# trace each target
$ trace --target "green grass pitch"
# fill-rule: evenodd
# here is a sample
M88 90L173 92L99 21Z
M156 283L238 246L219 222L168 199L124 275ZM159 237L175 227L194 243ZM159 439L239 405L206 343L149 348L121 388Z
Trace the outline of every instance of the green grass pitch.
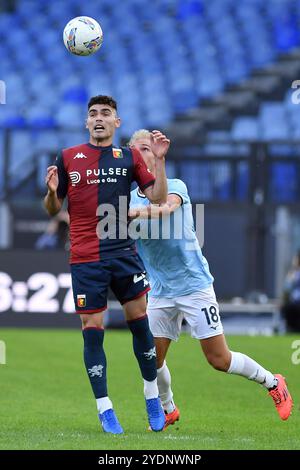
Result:
M31 330L3 329L0 333L0 340L5 341L7 352L7 365L0 365L0 449L54 449L141 450L266 449L300 449L300 413L299 409L300 393L300 365L293 365L291 360L293 340L300 338L295 336L269 337L228 337L230 349L248 354L274 372L279 372L287 377L294 400L293 414L287 422L280 421L271 398L262 387L237 376L231 376L215 371L206 363L197 341L183 334L178 344L173 344L169 352L168 364L173 376L173 389L176 402L181 411L181 421L162 433L148 432L141 379L133 353L130 334L126 331L107 331L105 340L108 368L109 394L126 434L120 436L104 435L97 417L94 398L83 365L81 332L72 330Z

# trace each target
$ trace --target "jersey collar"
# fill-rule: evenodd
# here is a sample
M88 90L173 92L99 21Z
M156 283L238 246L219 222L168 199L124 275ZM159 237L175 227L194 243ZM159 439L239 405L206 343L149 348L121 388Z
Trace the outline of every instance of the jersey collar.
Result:
M112 144L108 146L96 146L92 144L89 141L86 145L93 149L100 150L105 150L112 149L114 147L113 144Z

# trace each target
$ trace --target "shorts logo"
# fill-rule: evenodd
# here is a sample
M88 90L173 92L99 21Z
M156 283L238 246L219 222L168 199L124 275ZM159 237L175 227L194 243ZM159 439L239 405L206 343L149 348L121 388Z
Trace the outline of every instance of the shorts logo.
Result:
M133 281L135 284L142 280L144 280L146 278L146 274L144 273L139 274L141 275L136 274L134 275L133 280Z
M73 172L69 172L69 174L72 184L72 186L74 186L80 182L81 178L81 177L80 173L76 171L71 171Z
M77 295L77 306L80 307L85 307L86 305L86 296L85 294L83 295Z
M123 154L121 149L112 148L114 149L112 149L113 155L113 157L117 159L123 158Z
M148 286L149 284L149 282L146 276L146 273L141 273L140 275L136 274L134 275L133 280L134 284L136 284L138 282L143 280L144 287Z

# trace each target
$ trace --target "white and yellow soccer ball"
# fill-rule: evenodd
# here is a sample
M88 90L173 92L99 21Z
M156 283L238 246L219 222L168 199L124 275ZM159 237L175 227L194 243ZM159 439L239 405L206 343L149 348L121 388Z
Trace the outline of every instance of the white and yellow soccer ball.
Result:
M85 16L81 16L74 18L68 22L64 29L63 36L64 43L69 52L76 55L85 56L93 54L101 47L103 40L103 33L99 23L95 19Z

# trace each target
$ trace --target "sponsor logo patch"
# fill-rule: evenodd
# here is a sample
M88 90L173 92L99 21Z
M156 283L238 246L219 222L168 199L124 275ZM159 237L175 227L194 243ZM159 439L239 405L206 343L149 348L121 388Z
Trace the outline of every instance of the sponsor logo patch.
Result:
M81 178L81 177L80 173L76 171L71 171L73 172L69 172L69 174L72 184L72 186L74 186L80 182Z

